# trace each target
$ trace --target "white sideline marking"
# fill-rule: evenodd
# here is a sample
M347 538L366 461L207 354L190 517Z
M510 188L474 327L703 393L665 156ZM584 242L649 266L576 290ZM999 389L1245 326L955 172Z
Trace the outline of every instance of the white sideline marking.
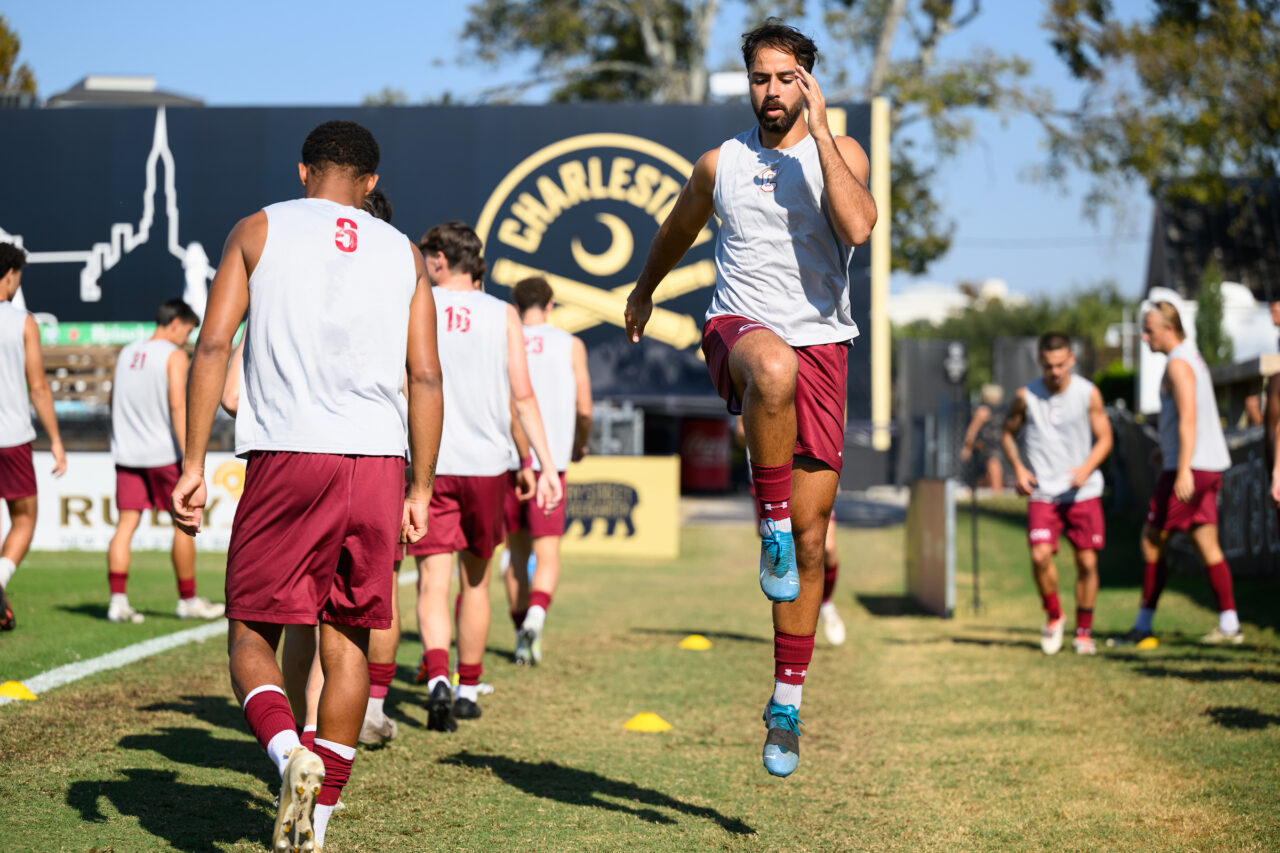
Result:
M191 642L200 642L227 632L228 624L224 618L216 622L146 640L91 659L68 664L36 675L22 683L33 693L40 696L48 691L100 672L112 670ZM416 569L399 573L399 584L404 585L416 582L418 577ZM7 697L0 697L0 705L23 701Z

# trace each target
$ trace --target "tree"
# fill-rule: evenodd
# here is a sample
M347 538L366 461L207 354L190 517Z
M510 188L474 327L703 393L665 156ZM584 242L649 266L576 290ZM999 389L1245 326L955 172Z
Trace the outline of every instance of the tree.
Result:
M0 14L0 93L20 93L34 95L38 90L33 70L25 63L17 64L21 43L18 34L11 29L4 16Z
M385 85L381 90L375 93L365 95L362 100L362 106L402 106L408 103L408 95L401 89Z
M1196 295L1197 310L1195 320L1196 344L1207 363L1211 365L1234 361L1233 341L1223 328L1224 302L1221 288L1222 276L1217 260L1211 258L1203 271L1199 288Z
M1057 53L1086 88L1079 107L1048 121L1052 173L1061 178L1069 165L1081 166L1097 178L1087 202L1115 202L1122 182L1141 182L1154 193L1180 195L1203 204L1220 204L1232 194L1247 191L1247 184L1232 178L1276 178L1280 148L1280 0L1152 0L1150 15L1134 20L1123 20L1109 0L1051 0L1046 21Z

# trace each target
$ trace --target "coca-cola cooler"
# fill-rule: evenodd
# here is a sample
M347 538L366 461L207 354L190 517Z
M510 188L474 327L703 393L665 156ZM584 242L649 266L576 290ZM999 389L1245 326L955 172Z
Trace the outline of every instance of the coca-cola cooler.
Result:
M729 490L730 485L731 453L729 424L725 418L686 418L682 421L680 447L682 492L717 492Z

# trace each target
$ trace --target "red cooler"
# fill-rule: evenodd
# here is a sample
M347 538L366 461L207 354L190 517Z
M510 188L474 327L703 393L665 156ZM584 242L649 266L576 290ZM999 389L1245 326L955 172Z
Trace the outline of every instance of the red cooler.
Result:
M683 491L703 492L724 491L730 487L730 464L731 452L728 420L721 418L686 418L682 421L680 446L681 468L681 487Z

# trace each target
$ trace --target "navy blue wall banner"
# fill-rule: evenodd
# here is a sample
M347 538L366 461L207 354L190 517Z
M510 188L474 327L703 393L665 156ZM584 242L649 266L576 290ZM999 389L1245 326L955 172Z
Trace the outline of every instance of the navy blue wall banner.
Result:
M547 275L557 295L556 323L585 339L595 394L602 398L660 401L674 409L705 407L715 396L699 354L700 330L713 287L715 219L655 296L656 313L640 346L627 343L621 326L625 299L642 266L649 245L699 156L755 123L747 106L558 105L489 107L15 109L4 111L7 177L0 203L0 240L19 241L30 254L22 289L27 308L68 323L149 321L159 301L181 295L199 303L234 222L269 203L301 196L296 169L302 141L313 126L332 118L358 121L375 133L381 147L380 185L395 206L393 224L415 240L435 223L456 219L473 224L485 242L489 292L506 299L510 285L529 274ZM849 418L869 419L869 248L856 250L850 272L853 314L864 334L851 353ZM870 108L865 105L843 105L847 133L869 149Z

